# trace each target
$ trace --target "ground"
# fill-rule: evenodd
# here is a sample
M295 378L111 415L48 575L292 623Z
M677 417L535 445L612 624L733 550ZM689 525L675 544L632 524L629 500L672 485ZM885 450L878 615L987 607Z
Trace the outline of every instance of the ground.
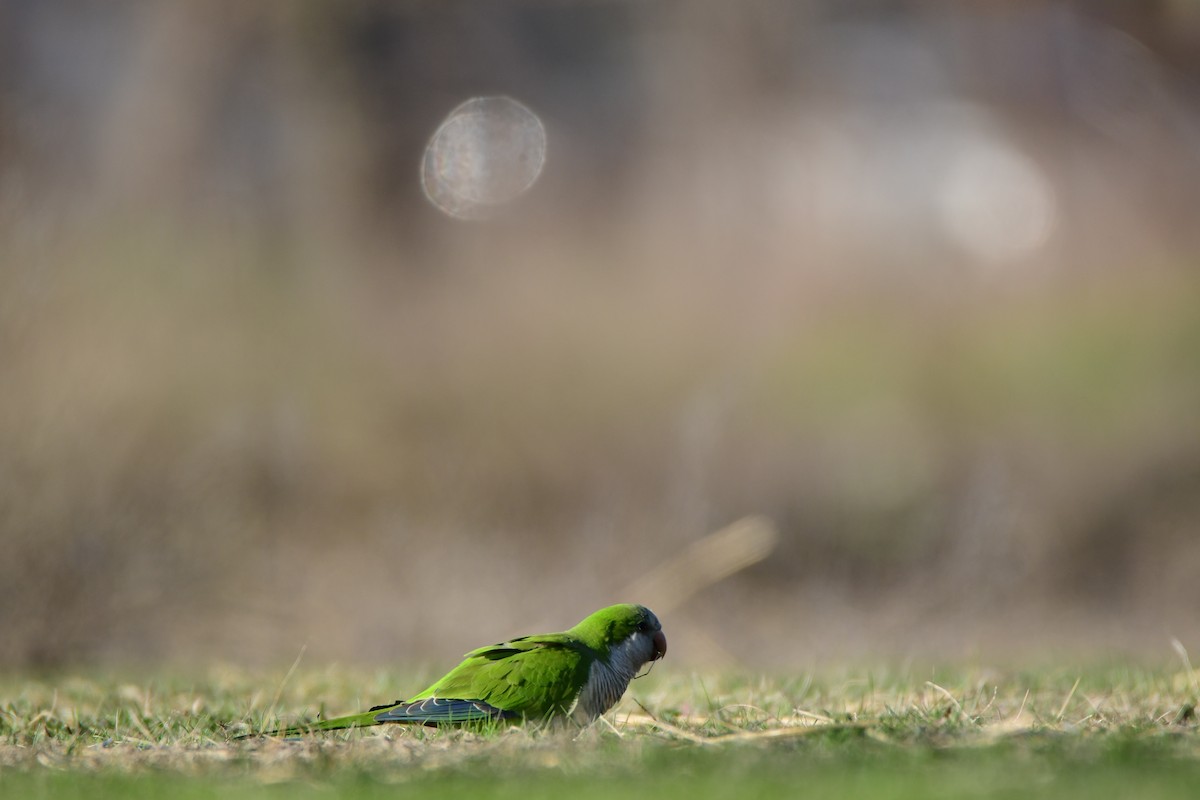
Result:
M0 681L0 795L32 798L83 794L93 797L390 797L405 789L429 795L511 798L641 796L695 800L713 797L1089 797L1191 797L1200 783L1200 738L1194 708L1199 686L1191 668L1096 666L1080 669L919 668L833 668L814 674L691 673L661 667L633 684L620 706L585 732L512 727L480 732L392 726L305 736L292 740L232 737L261 727L347 712L403 696L406 687L422 686L429 673L373 673L335 667L266 674L212 668L198 678L77 673L37 677L11 675Z

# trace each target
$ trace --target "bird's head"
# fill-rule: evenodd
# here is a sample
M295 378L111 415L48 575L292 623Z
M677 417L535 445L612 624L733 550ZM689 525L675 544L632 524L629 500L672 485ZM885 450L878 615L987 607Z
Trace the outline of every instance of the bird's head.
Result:
M619 604L595 611L569 631L600 653L613 653L619 650L625 658L640 668L643 664L663 658L667 650L667 642L658 618L649 608L635 604Z

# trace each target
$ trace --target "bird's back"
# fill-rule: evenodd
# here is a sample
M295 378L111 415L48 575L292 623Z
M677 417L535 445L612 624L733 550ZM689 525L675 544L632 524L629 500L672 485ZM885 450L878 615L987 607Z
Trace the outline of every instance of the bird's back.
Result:
M521 638L472 651L460 664L424 691L412 698L410 702L433 698L479 701L512 714L535 719L569 712L588 678L591 665L595 659L589 648L576 638L565 633Z

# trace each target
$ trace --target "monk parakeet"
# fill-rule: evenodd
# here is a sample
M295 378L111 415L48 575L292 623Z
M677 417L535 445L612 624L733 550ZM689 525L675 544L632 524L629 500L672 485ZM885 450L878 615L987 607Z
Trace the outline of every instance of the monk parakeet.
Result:
M457 724L491 720L506 720L567 718L587 725L614 705L622 696L630 681L645 664L664 657L668 646L659 621L652 611L640 605L623 604L600 609L565 632L522 637L474 650L454 669L412 698L378 706L362 713L270 731L262 735L294 735L310 731L343 729L388 723Z

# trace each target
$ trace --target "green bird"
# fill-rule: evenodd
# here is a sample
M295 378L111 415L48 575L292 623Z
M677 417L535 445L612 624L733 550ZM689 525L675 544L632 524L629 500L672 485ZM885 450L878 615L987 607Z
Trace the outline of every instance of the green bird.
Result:
M370 726L388 723L412 723L428 725L475 723L493 720L539 720L568 719L586 726L614 705L644 665L663 658L668 646L658 618L648 608L633 604L618 604L596 611L565 632L522 637L473 650L454 669L412 698L372 707L369 711L308 724L287 727L258 734L289 736L307 732Z

